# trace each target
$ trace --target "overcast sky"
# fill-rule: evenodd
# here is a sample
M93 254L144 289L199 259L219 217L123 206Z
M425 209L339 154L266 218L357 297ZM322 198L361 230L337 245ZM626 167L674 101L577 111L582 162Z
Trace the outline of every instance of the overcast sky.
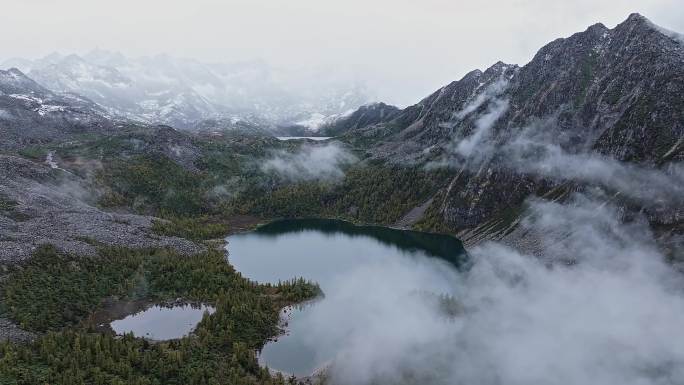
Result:
M519 64L525 64L542 45L558 37L565 37L599 21L611 28L635 11L664 27L684 33L684 7L681 0L491 0L487 1L429 0L119 0L1 0L0 5L0 60L17 56L34 58L56 51L63 53L82 53L96 47L119 51L132 56L165 53L207 61L239 61L261 58L275 66L298 67L334 66L368 80L380 99L399 104L413 103L442 85L476 68L484 69L498 60Z

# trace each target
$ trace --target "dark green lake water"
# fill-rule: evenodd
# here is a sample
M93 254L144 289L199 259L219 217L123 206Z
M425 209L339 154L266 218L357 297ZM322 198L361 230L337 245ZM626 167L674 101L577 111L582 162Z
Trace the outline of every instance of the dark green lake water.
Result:
M455 277L454 272L464 261L465 255L461 242L456 237L371 226L357 226L344 221L315 219L277 221L259 228L253 232L228 236L228 258L231 264L247 278L261 282L276 282L300 276L318 282L326 296L309 304L286 310L283 316L287 323L287 333L265 346L260 355L261 363L273 369L298 375L308 375L317 368L330 362L340 351L345 335L371 323L363 320L372 316L375 310L391 301L395 292L404 296L416 291L427 291L441 294L449 290Z

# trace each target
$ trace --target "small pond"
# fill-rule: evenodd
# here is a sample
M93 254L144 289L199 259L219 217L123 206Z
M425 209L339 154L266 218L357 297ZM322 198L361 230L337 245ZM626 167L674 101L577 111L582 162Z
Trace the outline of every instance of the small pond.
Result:
M358 334L359 330L375 325L374 315L382 309L397 312L397 317L402 317L403 302L398 302L419 291L451 295L456 268L465 260L464 250L459 239L449 236L371 226L357 226L345 221L314 219L277 221L258 228L254 232L232 235L227 238L228 258L231 264L247 278L262 282L274 283L296 277L301 277L317 282L324 293L324 297L299 306L284 309L282 314L285 334L266 344L260 354L261 364L286 373L304 376L327 364L342 352L343 344L349 342L349 336Z
M132 333L136 336L158 341L181 338L191 333L202 319L204 312L213 313L215 308L205 305L177 304L172 306L160 305L154 305L120 319L111 322L110 326L116 334Z

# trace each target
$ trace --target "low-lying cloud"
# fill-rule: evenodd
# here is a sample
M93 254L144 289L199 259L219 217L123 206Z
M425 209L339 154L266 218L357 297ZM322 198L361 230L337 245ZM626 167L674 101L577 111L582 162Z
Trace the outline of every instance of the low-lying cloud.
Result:
M679 341L681 320L684 315L684 296L681 276L665 263L644 220L624 225L618 209L586 195L578 195L565 204L537 201L530 202L533 214L522 225L528 230L546 234L542 247L547 258L538 259L497 243L484 244L469 251L473 266L461 272L435 260L395 259L361 266L340 278L320 305L314 305L309 338L321 354L337 353L328 374L334 384L476 384L484 385L573 384L678 384L684 376L684 346ZM463 305L464 313L449 320L430 302L409 293L417 289L451 294Z
M294 152L282 151L275 152L261 164L261 170L268 173L274 173L289 180L296 181L303 181L321 179L338 179L344 177L344 167L348 166L357 161L357 158L350 152L336 142L318 145L305 144Z

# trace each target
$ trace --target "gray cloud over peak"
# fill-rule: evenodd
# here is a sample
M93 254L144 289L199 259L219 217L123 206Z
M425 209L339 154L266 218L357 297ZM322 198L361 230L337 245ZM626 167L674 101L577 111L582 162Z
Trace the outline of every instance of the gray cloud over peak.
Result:
M541 46L559 37L567 36L597 22L612 26L622 21L632 12L640 12L658 24L675 31L684 31L684 18L679 0L540 1L536 0L505 1L495 0L484 5L473 2L438 0L413 1L363 0L333 1L300 0L293 2L254 0L198 0L194 1L166 0L99 2L88 0L24 0L3 2L3 11L0 15L0 44L3 48L2 60L15 56L37 58L55 51L83 53L97 47L121 52L130 56L151 56L161 52L208 62L230 62L261 58L277 67L338 68L357 75L370 83L370 88L377 91L379 99L392 104L408 105L416 102L438 88L474 69L487 67L498 60L521 64L526 63Z

